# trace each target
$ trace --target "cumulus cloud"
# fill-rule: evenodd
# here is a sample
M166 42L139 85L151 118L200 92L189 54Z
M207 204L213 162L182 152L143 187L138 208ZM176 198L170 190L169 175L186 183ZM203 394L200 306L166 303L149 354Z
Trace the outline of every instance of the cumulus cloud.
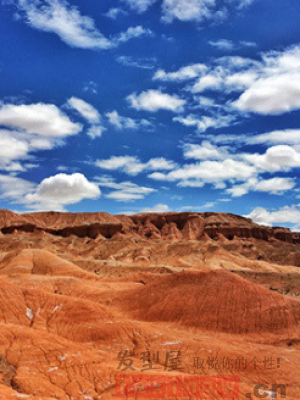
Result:
M284 224L291 224L295 226L299 229L300 221L300 211L299 206L294 205L290 206L285 206L274 211L267 210L266 208L260 207L255 208L250 214L245 217L251 218L255 222L259 224L268 226Z
M38 104L24 105L5 104L0 107L0 125L5 128L0 130L0 169L10 171L22 171L26 169L26 165L22 165L12 161L23 160L29 158L31 152L42 150L49 150L55 146L63 144L63 140L69 136L77 134L82 130L82 125L72 122L68 116L62 112L59 108L52 104L36 103Z
M174 112L179 112L183 110L183 106L185 105L186 101L180 98L176 95L171 95L155 90L149 90L143 92L139 94L132 94L126 98L133 109L139 110L143 110L153 112L160 110L166 110Z
M100 197L101 192L97 184L90 182L82 173L75 173L70 175L63 173L61 173L45 179L35 188L34 192L26 195L24 200L28 207L33 208L55 210L63 210L66 205L78 203L84 199L96 199Z
M51 104L37 103L38 104L22 105L5 104L0 109L0 124L12 128L20 129L30 134L52 137L63 137L76 134L81 130L81 126L72 122L69 117L60 111L55 105Z
M113 156L108 159L104 160L98 160L94 163L97 167L108 170L120 170L130 175L136 175L140 173L145 171L158 170L170 170L175 169L176 165L173 161L167 160L164 158L154 158L143 164L138 157L132 156Z
M300 46L295 46L281 52L270 52L262 55L262 61L258 67L258 77L247 89L234 104L239 110L254 112L262 114L280 114L300 108L300 87L298 83L300 75Z
M255 154L243 154L243 159L255 165L258 170L262 171L271 172L284 171L288 171L294 168L300 167L300 154L295 149L290 146L284 145L280 145L271 147L263 154L253 153Z
M235 107L243 111L248 111L266 115L276 115L291 111L300 108L300 73L287 73L277 76L273 76L259 79L248 89L243 93L237 101L233 103Z
M184 66L175 71L168 72L164 70L158 70L153 77L154 81L175 82L186 82L185 92L194 102L199 94L206 93L207 104L199 104L199 107L212 111L210 119L214 119L213 111L218 109L220 114L228 115L235 118L247 115L249 113L255 113L263 115L278 115L300 109L300 46L293 46L282 51L261 53L260 60L235 56L229 56L213 59L206 64L192 64ZM189 119L200 120L204 117L192 115ZM214 99L210 98L211 92L219 93L217 100L214 94ZM222 46L222 42L211 43ZM243 46L240 41L239 46Z
M280 195L287 191L295 188L296 182L294 178L289 177L275 176L266 178L265 174L273 174L277 172L285 173L295 168L300 168L300 153L295 149L289 146L283 145L270 147L264 154L254 153L232 152L228 146L218 146L204 139L201 144L194 144L188 143L183 145L183 157L188 160L193 159L199 161L192 163L185 163L181 166L177 166L168 172L154 168L153 172L148 175L149 178L157 181L174 182L180 187L200 188L207 184L211 184L217 189L226 189L226 192L234 197L240 197L252 191Z
M36 210L50 210L63 211L68 204L74 204L86 199L98 199L101 193L98 185L87 180L85 176L79 173L69 175L61 173L45 179L39 184L32 182L10 175L0 175L0 199L9 200L12 204L17 204L26 208Z
M106 50L117 46L121 43L150 33L142 27L131 27L125 32L119 34L112 38L108 38L103 35L96 26L94 21L91 17L82 15L76 6L71 5L65 0L11 0L17 7L19 12L18 17L26 22L32 28L42 31L56 34L62 41L70 46L85 49L97 49Z

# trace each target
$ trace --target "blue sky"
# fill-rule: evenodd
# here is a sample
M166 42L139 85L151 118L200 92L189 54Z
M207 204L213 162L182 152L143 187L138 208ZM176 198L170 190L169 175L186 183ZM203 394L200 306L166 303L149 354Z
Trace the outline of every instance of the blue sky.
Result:
M104 1L30 0L2 0L0 7L0 207L22 212L46 210L71 211L106 211L114 214L147 211L215 211L230 212L249 216L257 222L270 225L283 225L300 230L300 190L299 181L300 159L300 3L296 0L113 0Z

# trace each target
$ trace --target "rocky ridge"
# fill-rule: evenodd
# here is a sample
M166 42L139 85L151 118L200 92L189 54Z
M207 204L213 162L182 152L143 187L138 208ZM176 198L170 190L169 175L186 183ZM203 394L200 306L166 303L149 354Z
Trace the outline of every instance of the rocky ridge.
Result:
M112 215L100 212L94 213L80 213L76 214L52 212L17 214L7 210L0 210L0 230L3 235L19 232L35 233L44 232L57 236L68 237L73 235L82 238L87 237L93 239L121 239L126 238L176 241L212 239L217 240L232 240L236 238L255 239L267 241L275 240L296 244L300 243L300 234L286 228L261 226L246 218L232 214L207 212L203 213L188 212L178 213L160 213L138 214L132 216L120 215Z

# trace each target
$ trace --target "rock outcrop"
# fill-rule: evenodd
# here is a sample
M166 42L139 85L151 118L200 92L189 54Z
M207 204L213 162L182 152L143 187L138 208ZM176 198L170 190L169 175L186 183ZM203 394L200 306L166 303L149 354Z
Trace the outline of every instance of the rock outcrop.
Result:
M226 239L230 241L236 238L254 239L266 241L276 240L289 243L300 244L300 235L285 228L274 228L262 226L254 223L249 219L232 214L206 212L202 213L187 212L181 213L161 213L139 214L131 216L125 216L119 215L113 216L107 213L80 213L76 214L51 212L24 214L20 215L6 210L0 210L0 230L3 235L21 232L30 233L45 232L57 236L68 237L73 235L82 238L87 237L93 239L122 239L122 237L140 239L175 241L189 241L210 239L215 240L222 240Z

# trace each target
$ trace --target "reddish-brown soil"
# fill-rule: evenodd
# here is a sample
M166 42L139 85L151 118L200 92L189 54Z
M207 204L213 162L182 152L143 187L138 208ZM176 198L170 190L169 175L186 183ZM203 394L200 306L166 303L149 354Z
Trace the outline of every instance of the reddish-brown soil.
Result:
M79 214L37 213L21 215L2 209L0 218L0 399L40 399L83 400L116 398L116 378L118 374L196 377L237 376L240 380L239 399L256 399L254 389L257 384L267 384L265 399L275 398L271 386L285 384L287 399L300 399L300 235L287 229L262 227L245 218L230 214L204 213L189 213L143 214L132 216L114 216L104 213ZM132 369L121 371L119 356L126 351L131 353ZM146 370L144 357L147 352L155 356L154 369ZM173 371L165 362L171 354L176 356L177 364ZM229 398L216 391L201 398L223 399ZM171 399L185 399L189 396L185 391L182 397L175 396ZM129 390L128 399L137 398Z

